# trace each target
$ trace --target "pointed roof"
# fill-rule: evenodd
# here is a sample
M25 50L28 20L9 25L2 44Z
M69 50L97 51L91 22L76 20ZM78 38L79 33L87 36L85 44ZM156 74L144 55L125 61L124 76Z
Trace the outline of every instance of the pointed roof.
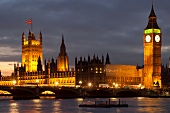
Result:
M64 41L64 35L62 33L62 42L60 48L60 55L66 55L67 53L66 54L66 49Z
M151 11L149 17L156 17L153 6L153 3L152 6Z
M111 64L109 56L109 54L107 52L106 59L106 63L104 64Z
M40 30L39 36L42 38L42 34Z
M29 34L31 34L30 28L29 30Z
M154 11L153 3L152 2L152 6L150 14L148 18L148 24L146 28L144 29L160 29L157 23L157 19L156 15Z
M22 36L25 36L24 32L23 31Z
M64 43L64 35L62 33L62 44L66 45Z

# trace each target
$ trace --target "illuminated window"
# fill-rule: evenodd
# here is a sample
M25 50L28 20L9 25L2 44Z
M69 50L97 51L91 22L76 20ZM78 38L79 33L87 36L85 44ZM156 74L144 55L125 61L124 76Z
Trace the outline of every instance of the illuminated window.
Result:
M95 69L98 70L98 68Z

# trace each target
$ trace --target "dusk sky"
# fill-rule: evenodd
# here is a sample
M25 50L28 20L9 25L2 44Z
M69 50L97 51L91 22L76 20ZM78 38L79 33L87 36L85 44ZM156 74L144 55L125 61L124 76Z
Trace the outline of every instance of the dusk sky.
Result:
M80 56L87 58L88 54L92 57L94 54L100 58L101 58L103 54L105 58L107 53L109 53L111 62L113 64L122 64L137 65L135 64L143 65L143 32L148 22L148 17L150 13L152 4L152 0L0 0L0 63L0 69L3 75L10 75L14 65L9 65L17 62L21 62L21 56L22 52L21 43L21 36L24 31L27 37L31 25L26 25L25 22L31 18L33 22L33 31L37 38L41 30L43 37L43 59L49 59L53 58L56 59L59 53L60 45L61 45L62 33L64 34L65 43L67 52L69 57L69 62L70 66L74 66L74 61L75 57L81 58ZM157 22L162 31L162 63L164 64L168 63L168 61L170 54L170 0L154 0L154 8L157 18Z

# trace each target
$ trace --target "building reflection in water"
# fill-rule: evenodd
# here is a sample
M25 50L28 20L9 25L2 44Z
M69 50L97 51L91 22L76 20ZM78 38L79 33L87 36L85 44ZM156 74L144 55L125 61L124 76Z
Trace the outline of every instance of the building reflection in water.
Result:
M60 102L62 101L58 100L56 101L54 101L53 104L54 111L57 113L61 112L61 103ZM67 108L66 107L66 109L67 109Z
M150 113L150 112L155 113L158 111L163 111L162 107L160 107L162 103L163 105L163 103L162 99L156 98L156 100L155 102L155 98L150 98L138 97L137 100L137 104L138 108L137 106L137 112L143 112L144 111Z
M42 100L38 99L35 99L31 101L35 102L34 103L33 107L34 105L33 109L34 107L34 111L41 111L42 106L42 102L41 104Z
M17 102L13 101L11 101L10 105L10 109L9 107L11 113L19 113L18 109L19 107Z

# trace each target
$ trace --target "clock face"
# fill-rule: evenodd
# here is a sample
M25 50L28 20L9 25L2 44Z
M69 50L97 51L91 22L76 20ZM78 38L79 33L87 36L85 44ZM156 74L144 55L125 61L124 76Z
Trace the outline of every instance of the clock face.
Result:
M150 42L151 40L151 39L150 35L147 35L145 40L147 41L145 42Z
M160 36L158 35L155 36L155 41L158 42L160 42Z

